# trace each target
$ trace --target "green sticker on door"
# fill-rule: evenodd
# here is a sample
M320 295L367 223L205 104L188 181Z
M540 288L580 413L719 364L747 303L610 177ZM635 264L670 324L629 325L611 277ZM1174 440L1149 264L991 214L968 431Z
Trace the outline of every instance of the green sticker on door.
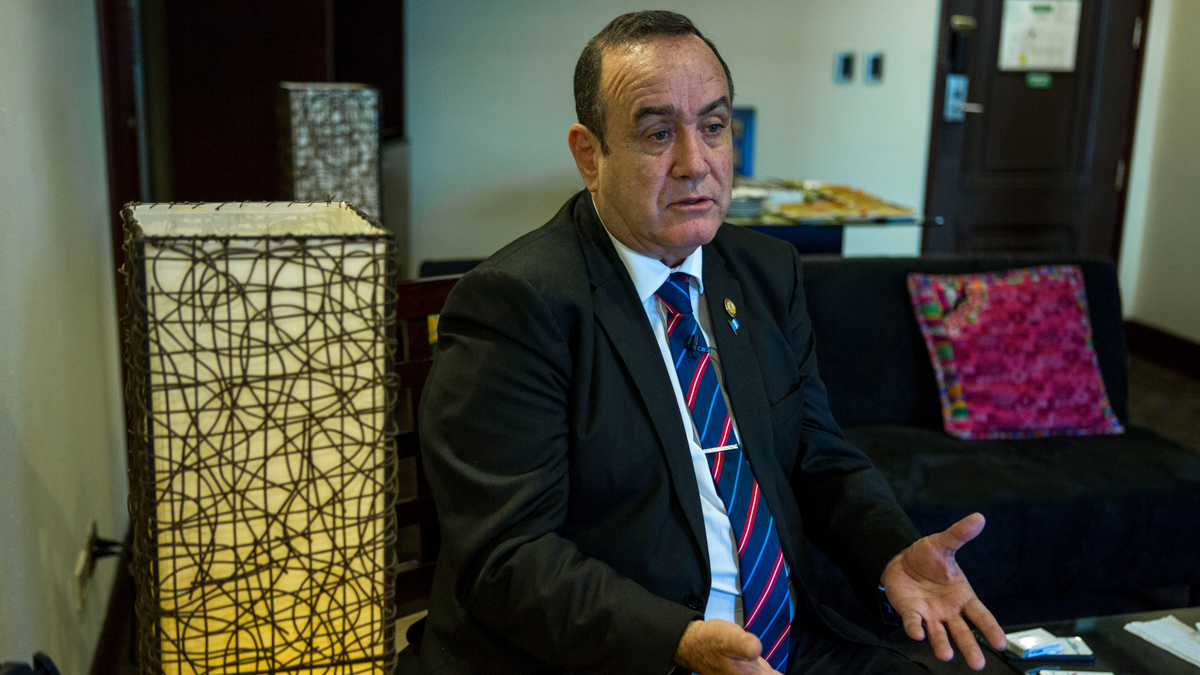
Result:
M1028 72L1026 75L1026 84L1029 89L1050 89L1052 82L1052 74L1043 72Z

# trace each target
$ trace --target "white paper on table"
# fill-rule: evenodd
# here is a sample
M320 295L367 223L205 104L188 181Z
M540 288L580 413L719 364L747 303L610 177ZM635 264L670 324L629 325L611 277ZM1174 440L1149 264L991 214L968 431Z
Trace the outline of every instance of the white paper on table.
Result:
M1200 632L1178 620L1172 614L1154 621L1131 622L1125 625L1126 630L1171 653L1195 665L1200 666Z

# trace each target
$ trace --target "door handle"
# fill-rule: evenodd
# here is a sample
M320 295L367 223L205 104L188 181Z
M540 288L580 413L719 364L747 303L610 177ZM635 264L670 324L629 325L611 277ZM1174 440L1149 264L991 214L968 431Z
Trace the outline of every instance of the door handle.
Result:
M964 74L953 73L946 76L946 84L944 108L943 114L945 122L964 122L966 113L978 114L984 112L984 104L968 102L967 98L969 83L969 77Z

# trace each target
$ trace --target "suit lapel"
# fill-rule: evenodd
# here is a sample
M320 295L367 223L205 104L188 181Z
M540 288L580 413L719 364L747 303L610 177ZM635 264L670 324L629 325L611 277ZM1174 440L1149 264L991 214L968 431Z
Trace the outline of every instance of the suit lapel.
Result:
M780 467L774 447L773 423L768 399L759 374L761 370L749 334L754 324L767 324L772 320L768 317L756 321L748 315L749 304L744 301L740 282L732 277L716 247L709 245L704 249L704 276L705 296L721 366L722 377L737 423L742 448L777 524L776 528L784 551L793 553L788 557L794 573L810 574L802 528L801 516L789 480ZM740 325L735 334L725 304L727 299L732 302ZM811 594L809 584L795 584Z
M678 405L657 342L628 273L594 212L590 197L585 196L577 202L575 217L592 287L593 310L597 320L611 341L648 412L663 450L673 486L693 535L706 577L709 575L706 537L699 493Z

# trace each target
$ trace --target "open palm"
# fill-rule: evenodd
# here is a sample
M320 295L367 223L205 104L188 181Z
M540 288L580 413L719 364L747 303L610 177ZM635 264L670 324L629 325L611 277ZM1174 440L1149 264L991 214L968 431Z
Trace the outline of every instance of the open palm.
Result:
M990 644L998 649L1005 648L1004 633L990 612L978 598L955 559L955 553L964 544L977 536L984 529L985 519L980 513L974 513L959 521L946 530L920 539L893 558L883 572L882 582L889 601L902 620L907 635L915 640L928 639L937 658L947 662L953 657L952 638L972 669L981 670L985 664L984 656L972 633L968 620L982 632Z

